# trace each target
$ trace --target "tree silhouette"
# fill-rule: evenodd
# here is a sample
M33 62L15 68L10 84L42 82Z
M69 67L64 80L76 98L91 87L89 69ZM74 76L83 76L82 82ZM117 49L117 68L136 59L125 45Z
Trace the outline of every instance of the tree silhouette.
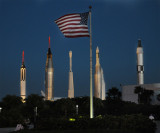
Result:
M143 91L143 88L140 86L136 86L134 92L136 94L138 94L138 103L142 102L141 101L141 95Z
M33 123L35 115L35 110L34 110L36 106L38 111L38 113L42 110L44 106L44 102L43 97L36 94L33 94L29 95L26 99L25 107L24 110L25 110L24 115L29 118L30 118L30 119Z
M157 95L157 100L160 101L160 94Z
M118 99L119 101L121 98L121 93L116 87L112 87L112 88L108 90L106 99L110 99L114 100Z
M0 127L3 126L16 126L17 123L23 123L24 118L21 112L21 110L23 105L22 98L14 95L9 95L5 96L2 100L1 104L2 110L0 114L0 119L1 117L0 123Z
M151 96L153 96L154 92L153 90L145 90L147 89L140 87L142 86L138 86L136 87L135 88L134 93L137 94L138 94L138 103L149 104L150 104L151 100Z
M66 116L64 117L70 116L74 114L75 114L76 110L76 105L74 101L73 101L69 98L64 98L60 99L56 101L55 102L55 109L58 111L56 111L59 116Z
M19 106L23 104L22 102L22 98L14 95L9 95L5 96L2 100L3 106L2 108L7 110L18 107Z

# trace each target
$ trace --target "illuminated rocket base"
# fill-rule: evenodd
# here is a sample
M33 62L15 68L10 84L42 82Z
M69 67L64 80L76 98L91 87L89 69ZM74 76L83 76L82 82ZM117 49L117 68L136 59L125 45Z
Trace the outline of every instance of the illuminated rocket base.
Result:
M74 90L73 77L73 72L69 72L69 85L68 94L68 98L74 98Z

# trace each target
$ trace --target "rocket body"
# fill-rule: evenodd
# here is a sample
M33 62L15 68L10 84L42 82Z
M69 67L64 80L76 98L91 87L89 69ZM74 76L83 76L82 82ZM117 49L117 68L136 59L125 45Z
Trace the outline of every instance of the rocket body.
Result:
M48 100L53 100L54 98L54 97L53 93L54 95L53 91L54 87L53 88L54 77L53 73L54 75L54 71L52 57L51 49L49 47L48 49L47 58L46 62L45 73L45 99Z
M72 51L69 51L70 65L69 78L69 83L68 94L68 98L74 98L74 85L73 78L72 65Z
M24 52L23 50L22 59L22 64L20 70L20 95L23 100L26 98L26 68L24 64Z
M105 100L105 93L106 95L105 88L105 83L104 78L103 69L101 67L101 76L102 84L101 82L102 86L102 97L101 95L102 98L100 99Z
M101 76L100 67L98 64L95 68L95 76L94 74L95 80L95 89L94 93L96 98L101 98Z
M94 88L94 94L96 98L99 98L103 100L105 99L105 83L104 79L103 70L100 65L99 56L99 50L97 46L96 53L96 63L95 68L94 83L95 87Z
M137 71L138 83L139 85L144 84L144 72L143 57L143 48L141 44L141 40L138 40L137 55Z

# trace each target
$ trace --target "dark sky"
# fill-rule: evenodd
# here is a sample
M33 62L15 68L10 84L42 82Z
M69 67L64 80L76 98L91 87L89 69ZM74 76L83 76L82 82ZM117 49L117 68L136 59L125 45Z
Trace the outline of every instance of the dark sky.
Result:
M144 61L145 75L144 77L145 83L160 83L160 23L160 0L97 0L96 2L92 0L0 0L0 99L8 94L12 94L19 95L20 91L20 72L22 53L24 49L25 57L25 63L27 70L27 95L34 93L40 94L40 90L44 90L44 80L46 56L48 47L48 36L51 35L51 49L53 54L54 72L54 87L55 97L67 97L69 64L69 50L72 50L73 56L73 68L75 92L75 96L85 96L89 95L89 38L65 38L60 31L54 21L55 20L63 15L70 13L81 13L89 11L88 6L92 4L92 20L93 42L93 72L94 74L95 60L95 50L98 45L100 52L100 62L103 69L106 83L106 89L110 88L113 86L120 88L120 84L124 85L137 83L136 64L136 52L137 44L139 37L142 41L142 45L144 48Z

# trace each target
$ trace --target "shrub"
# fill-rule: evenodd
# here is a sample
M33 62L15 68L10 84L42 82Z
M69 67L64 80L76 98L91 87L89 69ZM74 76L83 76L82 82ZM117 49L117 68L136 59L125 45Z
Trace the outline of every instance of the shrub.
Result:
M107 115L103 117L98 117L93 119L85 118L78 118L74 121L70 121L67 119L55 119L49 118L51 119L45 119L38 121L37 126L37 128L43 130L41 129L55 130L60 129L64 130L69 129L79 129L77 130L84 129L103 129L110 130L114 129L127 131L134 131L138 133L155 133L156 128L156 124L152 121L147 118L147 117L140 114L136 115L132 115L116 116Z

